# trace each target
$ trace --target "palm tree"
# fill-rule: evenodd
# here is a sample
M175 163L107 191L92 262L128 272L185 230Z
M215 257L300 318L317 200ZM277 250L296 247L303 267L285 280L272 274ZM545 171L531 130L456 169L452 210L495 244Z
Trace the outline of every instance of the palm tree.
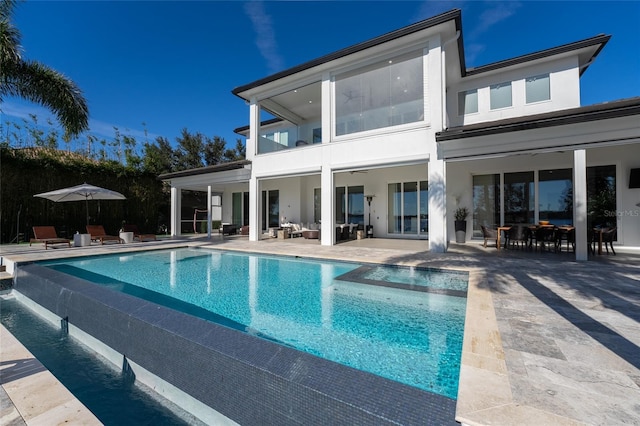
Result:
M9 20L17 3L15 0L0 0L0 104L5 96L16 96L42 105L50 109L57 117L68 135L75 136L88 129L88 109L86 101L77 85L65 76L41 63L34 61L24 60L21 55L20 32Z

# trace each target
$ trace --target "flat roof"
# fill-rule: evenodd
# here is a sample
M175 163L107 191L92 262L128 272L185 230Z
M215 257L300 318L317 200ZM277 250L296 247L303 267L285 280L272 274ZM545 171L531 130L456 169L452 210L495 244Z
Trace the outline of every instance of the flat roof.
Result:
M198 168L190 169L174 172L162 174L158 176L157 180L168 180L174 178L199 175L202 174L214 173L232 170L241 169L245 166L251 164L251 160L240 160L236 161L224 163Z

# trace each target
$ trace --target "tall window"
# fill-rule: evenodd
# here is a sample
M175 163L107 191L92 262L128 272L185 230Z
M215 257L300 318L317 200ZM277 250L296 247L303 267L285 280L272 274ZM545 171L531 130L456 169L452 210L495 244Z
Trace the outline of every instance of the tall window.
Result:
M573 225L573 196L572 169L558 169L556 170L543 170L539 171L538 196L538 211L540 220L546 220L555 225Z
M261 219L262 226L262 230L266 230L267 228L280 227L279 212L279 190L270 190L268 191L262 191L262 209L263 215Z
M494 228L500 225L500 174L491 174L489 175L477 175L473 176L473 228L474 236L482 236L481 225Z
M321 188L314 188L314 222L316 223L320 223L321 219Z
M336 187L336 223L349 223L364 224L364 186L351 186L349 187Z
M505 173L504 178L504 219L506 224L530 223L534 222L535 199L534 184L534 171L527 172Z
M550 83L549 74L545 74L534 77L527 78L525 82L526 90L526 103L530 103L539 102L543 101L550 100Z
M478 95L477 90L469 90L471 91L459 92L458 95L458 115L462 116L466 114L477 113L478 111Z
M388 197L389 201L388 208L388 233L393 234L415 235L428 233L428 185L427 181L394 183L388 185Z
M608 166L596 166L587 168L587 204L588 218L591 225L616 226L616 210L617 206L616 195L616 165L610 165Z
M497 109L504 108L512 106L512 91L511 82L508 82L490 86L490 107L492 110Z
M422 51L418 51L404 55L360 69L337 76L335 82L335 92L336 136L420 121L424 119L424 87Z

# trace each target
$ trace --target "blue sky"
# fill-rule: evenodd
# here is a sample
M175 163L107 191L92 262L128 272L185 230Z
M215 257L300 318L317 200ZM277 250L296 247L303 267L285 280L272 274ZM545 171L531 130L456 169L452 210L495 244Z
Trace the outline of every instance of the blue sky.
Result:
M145 126L150 141L160 134L174 143L183 128L211 137L220 135L232 146L239 137L232 129L248 124L248 106L230 92L235 88L282 70L455 8L462 9L463 36L467 67L474 67L584 39L603 33L612 35L611 40L582 77L582 106L640 95L640 1L447 1L255 1L251 2L229 1L158 2L148 1L28 1L18 4L14 20L22 34L23 57L40 61L68 76L80 86L89 103L91 133L110 140L114 135L113 126L143 143ZM46 110L15 98L5 98L1 105L3 122L36 114L41 124L51 116Z

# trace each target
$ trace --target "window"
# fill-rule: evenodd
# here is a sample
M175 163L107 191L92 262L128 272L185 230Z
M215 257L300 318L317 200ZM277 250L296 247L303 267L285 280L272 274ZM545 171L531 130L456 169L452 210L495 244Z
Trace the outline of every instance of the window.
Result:
M459 92L458 95L458 115L462 116L466 114L477 113L478 111L478 97L477 90L469 90L471 91Z
M617 207L616 196L616 165L610 165L608 166L595 166L587 168L587 205L588 219L591 225L616 226L616 211Z
M534 222L535 199L534 180L534 171L525 172L504 173L504 218L505 224L525 224Z
M492 174L488 175L473 175L473 236L482 236L481 224L494 229L500 224L500 174Z
M369 67L337 76L335 83L335 98L336 132L337 136L424 120L424 87L422 50L375 64Z
M351 186L349 187L336 187L336 223L347 223L364 224L364 186Z
M262 208L261 227L264 232L267 228L280 227L279 212L279 190L271 190L269 191L262 191Z
M394 183L388 185L388 233L393 234L416 235L421 234L426 235L428 232L428 185L427 181Z
M543 101L550 100L550 85L549 74L548 74L527 78L525 83L526 89L526 103L530 103L539 102Z
M539 170L538 197L538 212L540 220L546 220L555 225L573 225L573 198L572 169L558 169L554 170Z
M321 219L321 188L314 188L314 222L316 223L320 223Z
M492 110L497 109L504 108L512 106L512 90L511 83L509 82L490 86L490 107Z

